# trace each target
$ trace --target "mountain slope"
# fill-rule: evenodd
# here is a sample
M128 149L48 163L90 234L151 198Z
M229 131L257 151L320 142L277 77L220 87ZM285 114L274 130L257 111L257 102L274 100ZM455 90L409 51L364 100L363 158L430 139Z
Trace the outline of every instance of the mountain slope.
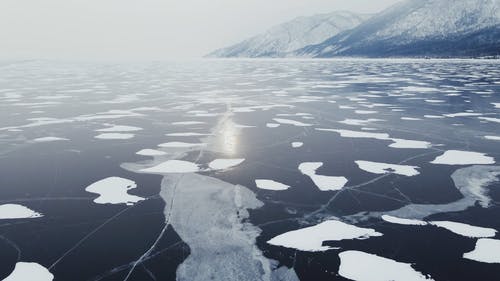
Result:
M351 30L343 32L319 44L308 46L293 53L299 56L322 57L345 56L364 56L375 57L398 56L469 56L496 55L500 54L500 0L408 0L393 6L363 23Z
M280 57L306 46L320 43L329 38L343 31L353 28L369 17L367 15L363 15L342 11L325 14L321 14L308 17L300 17L280 25L274 27L262 34L253 37L235 45L225 48L217 50L208 55L210 57Z

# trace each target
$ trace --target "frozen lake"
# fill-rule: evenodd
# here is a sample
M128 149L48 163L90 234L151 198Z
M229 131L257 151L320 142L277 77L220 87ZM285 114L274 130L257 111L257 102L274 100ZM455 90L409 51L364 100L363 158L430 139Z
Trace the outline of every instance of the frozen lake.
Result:
M0 62L0 279L11 280L270 280L497 280L500 275L500 118L500 61L484 60L199 60L195 61L136 63L78 63L43 61Z

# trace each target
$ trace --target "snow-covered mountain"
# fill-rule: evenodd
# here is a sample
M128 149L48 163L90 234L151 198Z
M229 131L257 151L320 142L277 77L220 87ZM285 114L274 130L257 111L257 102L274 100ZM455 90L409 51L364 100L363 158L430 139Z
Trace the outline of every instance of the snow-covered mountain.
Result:
M322 14L306 17L300 17L280 25L275 26L266 32L229 47L217 50L208 55L210 57L281 57L309 45L318 44L335 35L343 31L354 28L369 17L368 15L357 14L345 11L340 11L326 14Z
M397 56L473 56L500 55L500 0L405 0L372 17L352 30L343 32L319 44L308 46L294 53L299 56L322 57L345 56L367 56L374 57Z

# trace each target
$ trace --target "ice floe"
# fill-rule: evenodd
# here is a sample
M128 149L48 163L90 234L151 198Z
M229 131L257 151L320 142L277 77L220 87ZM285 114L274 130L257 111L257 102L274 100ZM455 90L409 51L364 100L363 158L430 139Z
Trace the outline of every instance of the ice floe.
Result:
M500 136L484 136L485 139L492 140L500 141Z
M391 140L395 143L390 144L389 147L396 148L419 149L424 149L429 148L433 145L430 142L424 141L408 140L404 139L392 138Z
M300 164L298 168L303 174L309 176L314 183L320 190L325 191L333 191L342 189L348 181L346 177L333 176L317 175L316 170L323 166L323 162L306 162Z
M2 204L4 205L0 205L0 219L16 219L31 218L35 218L42 217L43 215L28 208L24 206L16 204Z
M391 173L407 176L415 176L421 173L416 169L420 168L416 166L403 165L391 164L359 160L355 162L359 168L370 173L378 174L382 174Z
M166 142L168 143L163 143L158 145L159 147L166 148L188 148L204 146L207 144L203 143L196 143L178 142Z
M143 149L135 153L138 155L147 156L157 156L166 155L167 153L163 151L152 149Z
M123 204L132 205L136 203L145 199L145 198L129 194L128 195L128 191L137 187L137 185L134 181L123 178L117 177L109 177L91 184L84 189L88 192L99 194L99 198L98 196L94 201L95 203L102 204Z
M273 120L278 123L283 124L291 125L301 127L305 127L312 126L312 124L309 124L298 121L287 119L278 118L274 118Z
M124 140L133 138L135 136L134 134L126 133L104 133L96 136L95 137L96 139L113 140Z
M293 148L299 148L303 146L303 142L292 142L292 144L291 144Z
M194 173L200 171L199 165L195 163L187 161L179 160L169 160L149 168L141 169L140 172L147 173L159 174L180 173Z
M273 180L261 179L256 179L255 182L256 186L261 189L270 190L281 191L286 190L291 187L290 186Z
M37 263L29 262L17 262L13 271L10 275L6 277L3 281L52 281L54 278L54 274L50 273L48 269Z
M372 237L382 236L382 234L370 228L362 228L339 221L335 220L328 220L317 225L296 230L287 232L277 236L267 241L268 244L305 251L313 252L326 251L335 248L328 246L323 246L323 241L336 241L358 239L366 239Z
M485 263L500 263L500 240L490 239L486 238L482 238L477 240L474 250L468 253L464 253L463 257L467 259Z
M454 165L464 165L481 164L485 165L490 164L494 164L495 162L494 158L486 155L485 153L472 152L468 151L449 150L431 162L429 162L433 164Z
M411 281L434 280L417 271L408 263L399 262L372 254L359 251L346 251L339 254L340 260L339 275L350 280L363 281Z
M209 167L212 169L218 170L223 169L228 169L236 166L242 163L246 159L217 159L215 160L214 160L209 163Z

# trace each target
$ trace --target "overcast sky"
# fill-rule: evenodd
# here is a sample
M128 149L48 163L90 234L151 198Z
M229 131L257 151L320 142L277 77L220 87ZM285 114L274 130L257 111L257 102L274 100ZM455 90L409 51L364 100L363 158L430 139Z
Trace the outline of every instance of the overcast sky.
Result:
M102 58L163 59L194 57L200 57L217 48L223 47L264 31L272 26L299 16L330 12L337 10L348 10L363 13L375 13L399 1L397 0L0 0L0 59L23 58L56 58L71 59Z

